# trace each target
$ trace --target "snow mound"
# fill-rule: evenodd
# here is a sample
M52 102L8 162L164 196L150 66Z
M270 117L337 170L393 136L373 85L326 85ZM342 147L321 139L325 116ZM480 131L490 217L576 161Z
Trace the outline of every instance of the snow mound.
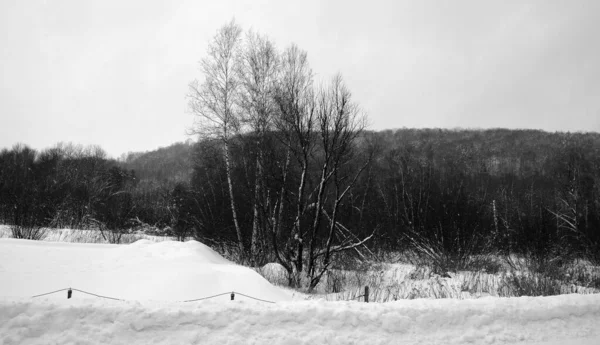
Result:
M129 245L119 246L119 248L111 252L112 259L117 260L145 260L149 258L167 260L185 258L200 264L234 264L221 256L209 247L200 242L194 241L182 242L172 241L156 242L145 239L141 239Z
M270 282L277 285L286 285L288 282L288 273L286 269L282 265L278 263L268 263L260 268L260 274L264 277Z
M289 293L272 285L255 271L235 264L225 259L204 244L194 241L182 243L173 241L155 242L147 240L141 240L129 245L90 244L45 242L9 239L0 239L0 296L21 297L28 297L70 287L108 297L127 300L183 301L227 293L217 298L223 301L229 299L229 292L234 291L261 299L272 301L285 301L291 299ZM66 293L60 293L42 298L61 299L66 298ZM73 298L97 298L74 291ZM247 299L239 294L235 299Z
M0 299L0 344L62 344L71 343L94 344L347 344L492 344L585 345L600 344L600 295L564 295L552 297L486 298L475 300L410 300L385 303L333 302L283 302L275 304L250 304L245 301L220 301L210 300L190 303L124 302L101 300L64 300L24 299L12 300Z

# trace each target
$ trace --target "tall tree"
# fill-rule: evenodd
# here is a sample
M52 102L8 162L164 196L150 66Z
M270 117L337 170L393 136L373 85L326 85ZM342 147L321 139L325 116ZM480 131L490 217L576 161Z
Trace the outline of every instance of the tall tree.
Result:
M226 170L232 216L237 235L239 251L244 254L244 247L241 229L239 223L233 189L232 174L232 163L230 157L231 138L238 132L240 125L239 111L236 100L240 86L238 72L239 68L242 28L233 20L218 30L208 48L208 56L201 61L200 68L205 80L201 83L197 80L190 83L188 97L190 110L196 117L197 121L193 132L207 138L212 138L220 140L223 146L223 154Z
M274 45L269 39L254 32L250 31L246 36L245 44L238 67L238 72L241 84L239 102L240 107L243 111L243 119L249 131L249 135L254 138L255 161L253 209L253 216L250 257L256 261L258 254L264 250L260 248L264 237L266 223L263 210L266 205L266 196L264 191L265 139L266 135L273 127L273 117L277 109L274 100L274 92L278 74L279 59Z
M292 226L292 230L286 245L283 255L279 255L276 237L281 229L275 229L272 233L276 256L290 274L291 284L299 285L300 281L300 275L303 270L304 256L304 239L305 233L301 225L302 217L306 211L305 195L311 154L314 148L315 114L316 105L313 86L313 72L309 65L306 52L299 49L296 45L292 45L283 52L281 59L281 77L276 89L275 99L278 106L278 117L275 122L278 130L283 136L282 141L287 147L286 157L283 167L284 186L281 190L279 208L280 212L277 227L283 227L283 212L286 208L285 204L288 192L285 186L290 172L291 156L294 157L300 169L300 175L295 196L295 218Z
M316 197L311 204L313 216L309 239L307 278L310 280L309 289L315 288L322 276L328 270L333 254L359 246L372 237L371 235L362 240L357 241L343 232L348 230L348 225L343 225L339 216L340 207L355 184L360 175L370 162L370 157L357 166L356 162L361 159L356 150L357 140L366 126L366 118L359 108L357 104L352 101L350 91L345 85L340 75L336 75L332 80L328 88L320 90L317 100L316 120L318 128L319 145L321 149L321 158L316 161L319 171L317 179ZM317 234L322 222L324 222L326 242L317 249ZM346 240L334 247L334 236L340 232ZM317 269L317 259L321 263Z

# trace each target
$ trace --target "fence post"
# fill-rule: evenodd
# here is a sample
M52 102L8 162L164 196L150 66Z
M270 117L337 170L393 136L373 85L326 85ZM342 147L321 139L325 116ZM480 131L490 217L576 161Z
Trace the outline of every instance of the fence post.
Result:
M70 288L69 287L67 295L67 296L69 300L72 296L72 289Z
M367 304L369 301L369 287L367 286L365 286L364 299L364 300Z
M230 296L231 297L231 301L233 301L235 297L235 295L233 291Z

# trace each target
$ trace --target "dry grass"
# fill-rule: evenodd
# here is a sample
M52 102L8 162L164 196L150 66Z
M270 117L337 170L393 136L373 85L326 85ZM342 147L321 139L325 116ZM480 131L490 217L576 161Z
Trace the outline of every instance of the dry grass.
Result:
M477 271L466 270L442 275L437 274L431 267L406 264L373 263L360 266L353 269L332 269L327 273L311 298L332 301L364 301L364 286L370 286L369 301L374 302L386 302L404 299L427 298L452 298L457 299L478 298L490 296L497 297L540 296L574 293L600 293L600 268L585 264L563 266L562 277L557 270L554 277L542 272L533 271L525 265L527 258L517 258L524 264L517 269L505 263L500 266L502 271L490 273L483 270ZM287 282L286 271L274 264L270 264L264 268L257 271L274 284L285 286ZM499 257L494 260L500 264L504 259Z

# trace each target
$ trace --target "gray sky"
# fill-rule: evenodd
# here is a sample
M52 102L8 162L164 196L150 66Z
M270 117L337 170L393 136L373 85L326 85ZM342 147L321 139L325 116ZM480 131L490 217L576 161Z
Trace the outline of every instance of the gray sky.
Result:
M208 42L219 27L234 18L246 29L251 28L268 35L282 48L294 42L307 51L312 66L319 78L328 78L337 72L342 73L355 98L369 114L372 129L408 127L477 128L499 127L578 131L600 131L600 0L495 1L473 0L303 1L259 0L250 1L50 0L1 0L0 5L0 147L10 147L19 141L38 149L48 147L60 141L100 145L114 158L125 152L149 150L187 139L185 129L193 124L193 116L187 113L185 96L189 81L200 77L197 62L204 56Z

